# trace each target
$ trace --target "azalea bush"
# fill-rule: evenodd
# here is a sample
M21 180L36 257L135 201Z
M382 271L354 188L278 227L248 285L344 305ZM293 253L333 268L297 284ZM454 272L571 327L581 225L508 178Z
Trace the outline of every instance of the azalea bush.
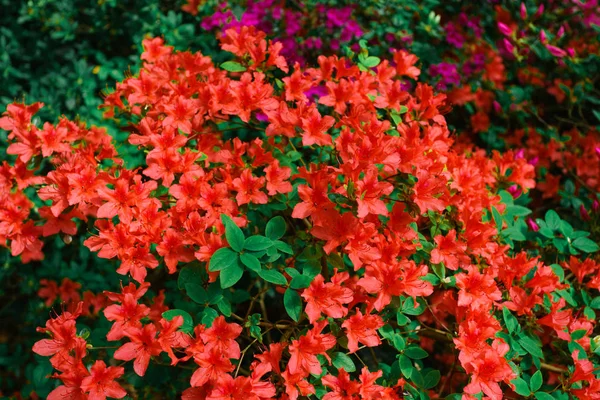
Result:
M468 14L431 2L406 6L389 26L408 24L394 39L381 34L375 12L388 19L384 4L368 8L330 3L313 5L319 13L297 7L295 21L278 2L259 2L229 6L224 3L203 28L216 30L218 39L207 44L208 52L178 51L164 37L145 38L138 72L131 74L103 97L98 127L77 119L41 123L44 103L11 103L0 120L4 132L0 184L0 243L4 260L2 293L9 324L3 324L0 352L2 395L27 398L339 399L597 399L600 395L600 337L596 321L600 308L598 186L600 141L584 110L595 88L578 68L583 61L544 28L536 26L563 18L589 28L572 40L589 41L586 68L595 69L593 9L582 3L548 5L551 14L530 5L487 6ZM537 95L549 88L528 83L517 103L513 91L524 84L511 74L527 63L522 52L537 46L545 74L567 74L581 91L567 102ZM420 29L450 46L421 45L406 38ZM463 72L484 53L482 65L457 78L448 63ZM274 21L305 24L284 34ZM195 15L199 5L189 1L184 10ZM309 45L300 38L321 38L321 45ZM475 129L486 115L490 120L487 129ZM441 58L420 52L427 47ZM543 28L546 40L535 40ZM571 108L583 108L578 118Z
M137 146L144 159L124 161L105 130L66 120L38 127L30 121L42 104L10 106L1 122L10 142L6 153L17 158L3 169L2 235L12 254L27 262L44 258L43 238L59 234L66 246L83 236L83 245L98 257L114 261L113 278L103 292L81 292L81 282L44 280L38 293L49 307L60 298L64 303L39 330L49 336L34 343L33 352L49 358L57 383L48 398L150 396L154 393L183 393L183 398L299 398L388 398L441 396L464 392L466 396L502 398L503 392L523 395L592 396L600 382L594 377L595 342L591 340L595 318L592 290L598 290L597 263L580 254L598 250L594 242L549 210L541 233L528 232L531 244L515 248L513 237L529 208L515 203L507 187L526 192L535 185L535 167L511 152L488 157L483 150L455 148L444 117L445 95L418 81L417 58L402 50L394 52L393 63L369 55L365 47L355 60L321 56L318 67L291 67L281 53L282 45L265 39L263 32L246 27L225 31L220 45L235 57L219 66L200 53L175 52L158 38L145 40L140 75L126 79L104 101L106 116L131 132L124 146ZM170 371L168 378L147 386L141 378L153 368ZM553 235L556 251L540 252L540 245Z

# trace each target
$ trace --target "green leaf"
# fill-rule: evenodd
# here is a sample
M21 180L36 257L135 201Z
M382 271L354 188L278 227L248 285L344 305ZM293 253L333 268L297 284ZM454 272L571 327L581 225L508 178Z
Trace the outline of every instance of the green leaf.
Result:
M185 283L185 289L188 296L195 302L199 304L203 304L207 302L208 297L205 289L201 285L194 283Z
M246 71L246 68L239 63L234 61L228 61L226 62L225 62L220 65L222 69L223 69L230 72L242 72Z
M588 253L592 253L598 251L600 248L595 242L590 239L586 237L579 237L572 242L572 245L576 248L584 252Z
M242 231L233 221L228 215L222 214L221 219L225 227L225 234L227 241L231 248L237 252L239 252L243 249L244 243L244 235Z
M534 395L537 400L556 400L554 397L547 393L541 392L536 392Z
M209 271L213 272L222 270L227 268L231 266L236 263L238 258L238 254L233 251L229 248L220 248L212 255L209 264Z
M428 353L426 351L419 347L414 346L408 348L404 350L404 355L412 359L423 359L427 357L428 357Z
M600 297L596 297L591 301L590 306L591 307L595 309L600 309Z
M399 326L403 326L409 324L411 321L408 317L399 311L397 313L397 322Z
M401 310L403 314L414 315L418 315L422 314L425 310L425 305L423 304L417 303L415 308L415 303L413 299L414 298L408 298L404 303Z
M197 264L193 263L189 265L187 265L180 270L177 283L180 290L185 289L185 284L191 282L202 282L202 276L206 273L203 267Z
M517 318L513 315L512 314L508 308L504 307L502 311L503 313L503 318L506 326L509 333L514 333L519 325Z
M231 316L232 311L231 304L231 303L227 298L223 297L217 304L217 306L222 313L227 317Z
M413 366L412 362L407 356L403 355L401 355L399 359L399 362L401 371L405 378L409 378L412 374Z
M258 273L261 269L261 264L259 260L253 255L248 253L241 253L240 258L241 262L250 270Z
M539 358L543 358L543 354L539 343L530 337L523 334L521 334L517 340L520 345L530 354L534 356Z
M355 365L351 358L347 355L341 352L336 352L332 357L332 363L338 370L343 368L347 372L352 372L356 371Z
M287 285L287 280L284 275L279 272L275 270L268 270L264 269L266 270L260 270L258 273L259 276L266 281L278 285Z
M281 238L285 234L286 228L286 223L284 218L280 216L276 216L269 221L266 226L266 230L265 232L267 237L272 240L277 240Z
M281 252L289 254L293 254L293 250L290 245L289 245L286 243L279 240L277 240L272 243L274 243L274 247Z
M583 329L579 329L571 333L571 340L577 340L581 339L587 334L587 330Z
M424 380L422 375L420 371L416 368L415 367L412 371L411 376L410 378L417 387L419 387L423 388L424 386Z
M427 373L424 378L423 387L425 389L430 389L436 386L440 380L441 376L440 372L438 370L434 370Z
M528 396L532 393L526 381L521 378L517 378L511 381L511 382L515 387L515 392L520 395L524 396Z
M33 372L33 382L35 387L40 388L47 384L49 380L49 376L52 374L53 370L52 366L47 360L41 363L36 366Z
M542 371L538 370L532 376L530 380L530 385L531 391L536 392L539 390L542 385L543 381L543 377L541 372Z
M300 289L307 288L310 284L312 280L313 279L309 277L304 275L298 275L293 278L290 283L290 287L293 289Z
M227 268L226 268L221 271L219 277L220 281L220 285L222 289L228 288L236 284L241 278L243 274L243 269L237 262Z
M432 269L435 274L442 280L446 279L445 278L446 272L445 267L442 262L438 264L432 264Z
M364 58L360 61L362 65L363 65L368 68L372 68L377 66L380 62L381 61L380 58L374 56L370 56Z
M248 238L244 241L243 248L246 250L255 251L259 251L267 249L273 246L273 241L265 236L260 235L256 235Z
M545 220L548 227L549 228L553 230L557 230L560 228L560 224L561 220L557 213L553 210L548 210L545 215Z
M300 315L302 311L302 303L300 295L294 290L288 288L284 294L284 306L288 314L294 321L298 322Z
M506 208L506 214L512 216L518 216L518 217L530 215L532 211L526 207L521 206L517 205L511 205Z
M201 315L201 323L209 327L213 324L212 323L218 316L219 315L217 311L210 307L206 307L208 308L205 308Z
M183 323L180 327L179 330L185 333L192 334L194 326L193 325L193 320L190 314L184 310L176 309L172 309L162 313L162 317L169 321L171 321L174 317L179 316L183 316Z

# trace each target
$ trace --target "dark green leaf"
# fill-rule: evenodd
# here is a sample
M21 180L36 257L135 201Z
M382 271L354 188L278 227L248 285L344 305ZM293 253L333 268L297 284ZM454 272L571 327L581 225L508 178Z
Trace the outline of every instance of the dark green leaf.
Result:
M347 355L341 352L336 352L332 357L332 363L338 370L343 368L347 372L352 372L356 371L355 365L351 358Z
M440 380L441 376L440 372L438 370L434 370L427 373L424 378L423 387L425 389L430 389L436 386Z
M284 218L280 216L276 216L269 221L266 226L266 236L272 240L277 240L281 238L285 234L286 228L286 223Z
M584 252L588 253L592 253L597 251L600 249L598 245L593 241L590 239L586 237L579 237L572 242L572 245L576 248Z
M227 241L231 248L237 252L239 252L243 249L244 243L244 235L242 231L228 215L222 214L221 219L225 227L225 234Z
M241 253L240 258L241 262L250 270L258 273L261 269L261 264L260 262L255 256L248 253Z
M401 355L399 359L399 362L401 371L405 378L410 378L413 368L414 368L412 362L407 356L403 355Z
M204 310L201 314L201 323L209 327L213 324L212 323L218 316L219 315L217 311L210 307L208 307L204 309Z
M288 288L284 294L284 305L287 313L294 321L298 322L300 315L302 311L302 303L300 295L294 290Z
M213 272L222 270L231 266L236 263L238 258L238 254L228 248L220 248L212 255L209 264L209 271Z
M313 279L309 277L304 275L298 275L292 279L290 283L290 287L293 289L300 289L307 288L310 284L312 280Z
M221 271L219 276L220 280L220 285L222 289L228 288L236 284L241 278L243 274L243 270L237 262L236 263L227 268L226 268Z
M537 370L532 376L530 380L530 385L531 391L536 392L539 390L543 382L543 377L541 371Z
M554 397L547 393L541 392L536 392L534 395L537 400L556 400Z
M548 210L545 215L545 220L548 227L549 228L553 230L557 230L560 228L560 224L561 220L557 213L553 210Z
M255 251L259 251L267 249L273 245L273 241L267 237L259 235L249 237L245 241L242 247L246 250Z
M513 315L512 314L508 308L504 307L502 311L503 313L503 318L508 331L511 334L515 332L519 326L519 324L517 318Z
M530 337L523 334L521 334L517 340L520 345L530 354L534 356L539 358L543 358L543 354L539 343Z
M195 302L199 304L203 304L207 301L208 297L205 289L201 285L194 283L185 283L185 289L188 296Z
M258 275L263 279L268 282L273 283L277 285L287 285L287 280L284 275L279 272L275 270L269 270L263 269L258 272Z
M514 384L516 393L523 396L528 396L531 394L531 390L530 390L528 385L527 382L520 378L517 378L513 380L512 379L511 383Z
M422 359L428 357L428 353L426 351L419 347L414 346L406 349L405 348L404 355L412 359Z

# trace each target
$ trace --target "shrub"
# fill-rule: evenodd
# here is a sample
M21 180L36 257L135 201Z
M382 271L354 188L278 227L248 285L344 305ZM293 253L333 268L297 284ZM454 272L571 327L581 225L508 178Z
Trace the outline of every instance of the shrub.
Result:
M56 125L31 123L42 104L11 104L0 123L10 140L0 182L0 235L13 255L25 263L44 259L44 242L61 237L65 251L110 260L97 270L71 266L82 282L44 280L38 293L48 307L62 300L61 313L56 307L32 350L42 358L33 373L39 395L102 398L181 396L186 399L257 398L295 398L312 395L322 399L459 397L500 399L504 395L543 398L594 398L599 382L594 373L600 347L594 337L598 263L585 255L599 250L580 220L575 227L550 209L543 219L527 223L529 192L535 186L536 170L518 151L491 152L455 141L446 122L446 97L419 80L418 57L399 49L389 60L370 55L366 44L351 58L319 56L318 67L292 65L283 55L284 47L253 27L226 30L220 38L222 48L234 56L219 65L200 52L177 52L160 38L145 39L141 73L123 80L104 100L105 117L128 131L127 142L115 145L105 130L62 118ZM120 157L137 146L140 159ZM40 382L53 371L57 386Z

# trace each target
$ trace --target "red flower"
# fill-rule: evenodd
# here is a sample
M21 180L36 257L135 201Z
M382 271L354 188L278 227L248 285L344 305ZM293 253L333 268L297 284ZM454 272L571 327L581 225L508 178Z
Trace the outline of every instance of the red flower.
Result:
M131 328L125 333L132 341L125 344L115 351L114 355L114 359L126 361L134 360L134 371L140 376L144 376L151 358L153 356L159 355L162 351L160 344L157 340L156 335L156 328L153 324L149 324L141 328Z
M346 329L346 334L348 338L348 348L352 354L357 351L359 342L369 347L375 347L382 343L376 330L380 328L385 324L379 315L368 314L364 315L357 309L356 314L347 319L343 322L342 327Z
M107 397L121 399L128 393L114 380L124 375L124 367L106 367L104 361L99 360L92 365L89 376L83 379L81 386L82 391L88 392L88 400L105 400Z
M313 323L319 319L322 313L333 318L342 318L347 314L348 310L343 305L351 302L353 298L352 290L336 284L332 282L324 283L324 277L319 273L313 280L309 287L303 291L302 296L307 303L305 310L309 318L309 322Z

